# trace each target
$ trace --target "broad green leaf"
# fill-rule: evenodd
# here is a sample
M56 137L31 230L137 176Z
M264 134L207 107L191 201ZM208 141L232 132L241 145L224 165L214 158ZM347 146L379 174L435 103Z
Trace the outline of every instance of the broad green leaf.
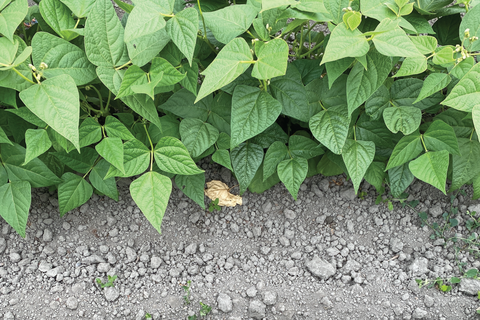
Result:
M94 65L90 63L84 51L78 47L63 39L54 36L45 32L37 32L32 40L33 53L32 56L34 65L39 69L41 62L47 64L48 68L42 71L44 77L48 79L59 75L66 74L70 75L74 80L77 86L81 86L91 82L97 78Z
M313 81L307 86L307 91L315 90L315 86L318 86L317 92L321 102L325 108L336 107L342 107L347 106L347 85L348 75L343 74L335 81L335 85L330 89L328 86L328 77L320 78Z
M133 199L147 219L158 232L161 233L161 224L168 202L172 189L172 184L169 178L156 172L148 172L132 182L130 186L130 192Z
M260 17L256 18L255 18L252 23L253 26L255 31L260 39L261 40L266 41L270 40L270 38L269 31L267 30L262 18Z
M442 93L438 92L414 104L415 101L418 97L424 84L422 80L415 78L406 77L402 79L396 80L393 84L390 89L391 93L391 100L395 106L404 106L415 107L421 110L424 110L430 107L435 106L442 101L444 97Z
M282 39L274 39L265 43L259 41L255 43L255 53L257 57L257 60L252 71L252 76L258 79L265 80L285 75L287 69L289 48L287 43Z
M451 190L457 190L474 177L480 174L480 167L478 163L478 160L480 156L480 144L478 141L462 138L458 139L459 144L459 148L460 154L452 156L452 165L453 169L452 176L452 181Z
M395 147L391 155L387 165L386 170L402 165L407 162L415 158L423 152L423 147L421 141L421 135L417 132L406 136L402 137Z
M449 153L445 150L441 150L443 151L428 152L414 160L409 163L409 168L412 174L418 179L430 184L446 194L445 187L448 167L449 165Z
M7 136L3 129L0 126L0 144L4 143L6 144L13 145L13 144Z
M448 74L444 73L431 73L424 81L423 86L420 93L418 97L414 103L415 103L443 89L451 82L451 78Z
M117 168L123 173L125 173L124 164L123 166L124 160L124 152L122 140L121 138L111 137L105 137L100 143L95 146L96 151L107 161Z
M5 113L7 119L6 120L9 126L5 128L7 129L8 127L8 134L13 136L15 142L20 143L24 140L27 129L34 129L35 127L28 122L23 119L12 113Z
M105 177L107 179L115 176L120 177L128 177L137 175L143 173L148 167L150 163L151 152L143 143L136 139L131 139L133 140L126 141L123 146L124 148L124 161L125 175L113 166L110 167Z
M275 122L282 110L282 105L267 92L253 87L240 85L235 88L232 101L231 128L232 132L231 137L231 147L233 148L239 144L253 137L262 132Z
M282 104L282 113L293 118L304 122L308 122L311 116L308 102L306 89L303 85L300 74L295 66L290 64L287 69L285 76L273 78L269 86L272 92L272 96Z
M172 173L182 175L194 175L202 173L204 170L199 169L191 158L187 149L181 141L172 137L163 137L156 146L154 151L156 164L161 170Z
M233 166L232 168L230 154L228 150L224 150L218 149L220 150L216 150L214 154L212 156L212 160L217 163L232 171L233 171Z
M147 77L147 73L139 67L135 65L133 65L128 68L123 76L122 82L117 94L116 95L116 99L118 99L127 96L134 95L135 93L132 88L133 86L138 85L146 84L148 82Z
M479 132L480 128L480 104L478 104L474 106L472 110L472 118L474 125L476 131Z
M432 61L434 64L441 65L449 65L455 62L453 47L440 47L434 54Z
M13 42L13 35L17 28L20 23L22 23L28 11L28 4L27 0L18 0L10 2L9 0L3 0L3 4L0 8L0 33Z
M233 6L229 6L213 12L204 12L203 15L206 25L211 31L217 40L222 43L226 44L233 40L233 39L246 31L250 27L258 12L255 7L248 5L235 5Z
M105 86L116 96L118 93L119 89L120 89L123 78L126 71L124 70L115 70L114 68L104 67L98 67L97 66L96 71L98 77Z
M166 26L166 22L163 15L172 13L171 9L163 7L160 1L150 1L139 1L132 10L128 17L127 23L125 27L125 36L124 38L125 42L133 42L139 38L155 34Z
M106 160L102 159L99 163L94 166L90 172L89 179L93 187L102 193L114 200L117 201L119 200L119 194L116 183L115 178L104 179L108 171L110 164Z
M67 41L70 41L74 39L79 35L74 32L67 30L69 29L74 29L76 23L73 18L71 10L64 4L59 0L46 0L40 2L39 6L40 12L43 18L52 29L60 36Z
M472 200L476 200L480 198L480 174L473 178L473 186L474 192L472 198Z
M471 112L473 107L479 103L480 99L480 88L479 84L480 74L480 63L476 63L470 70L456 85L451 91L447 98L441 103L455 109L468 112Z
M404 135L408 135L412 133L417 130L420 125L422 117L422 114L420 109L413 107L407 107L404 106L400 107L389 107L384 110L383 115L385 123L389 130L396 134L400 130Z
M263 0L261 1L262 5L262 12L271 9L283 6L294 5L298 4L297 0Z
M194 62L193 61L192 66L185 65L187 64L182 65L179 69L179 71L187 75L180 82L181 85L186 89L191 92L195 95L197 94L197 87L198 83L199 71L198 63Z
M166 30L173 42L182 52L185 56L189 62L190 66L192 66L193 56L196 42L199 23L198 12L193 8L188 8L179 12L167 22L166 26Z
M388 56L415 57L422 55L417 49L410 39L406 34L397 24L398 23L389 19L385 19L379 24L375 30L375 32L382 32L382 33L374 35L372 40L375 45L375 48L382 54ZM394 24L397 27L393 27Z
M25 164L47 151L52 145L48 135L47 131L43 129L27 129L25 136L26 149Z
M45 80L40 84L34 85L24 90L20 93L20 97L25 104L32 112L56 131L71 142L77 149L80 149L79 142L79 115L80 111L79 96L76 84L71 76L64 74Z
M459 63L454 66L450 71L450 74L458 79L460 79L474 66L476 62L474 58L471 56L463 60Z
M289 139L289 150L290 154L294 157L301 157L307 160L311 159L324 153L324 150L322 149L322 145L309 138L299 135L292 135Z
M263 181L265 181L274 174L277 170L277 165L287 157L288 153L288 149L284 143L280 141L275 141L268 149L265 154L265 158L263 164Z
M338 77L340 77L352 64L355 60L355 59L350 57L346 57L341 59L330 62L328 62L325 64L328 76L328 88L331 89L333 84Z
M157 144L160 139L167 136L174 137L180 140L179 127L180 121L178 121L176 117L172 115L167 115L160 118L162 125L162 131L155 125L151 125L147 128L153 144Z
M191 155L195 158L199 156L211 146L215 143L219 135L219 131L213 126L198 119L190 118L181 121L180 126L180 134L183 142L185 146Z
M86 118L80 126L79 131L79 143L81 148L96 143L100 141L102 137L102 129L100 124L92 118Z
M165 28L159 30L154 33L141 36L125 42L127 48L128 54L132 63L140 67L145 65L158 55L159 52L167 46L171 39L167 32Z
M414 57L408 57L403 61L401 66L397 73L393 76L396 77L402 77L412 75L419 74L423 72L427 69L427 61L426 57L422 56L416 56Z
M298 70L300 73L302 81L304 85L308 85L310 83L314 80L320 78L324 72L324 66L320 66L316 60L304 59L300 59L298 60L294 60L292 63Z
M375 144L370 141L358 141L347 139L343 148L342 156L355 189L356 194L363 178L368 168L372 162L374 158L375 154Z
M93 189L91 185L84 179L82 177L70 172L66 172L62 177L63 182L59 184L58 189L58 199L60 214L62 216L69 211L74 209L84 204L89 200L93 193Z
M357 29L353 30L349 30L345 24L342 22L336 26L331 35L327 45L325 51L321 64L341 59L347 57L361 57L368 53L370 47L364 35Z
M353 11L349 11L345 13L343 17L343 21L347 26L349 29L354 30L360 25L362 18L362 14L359 12Z
M344 13L343 9L348 7L349 5L349 0L325 0L324 3L325 7L332 16L333 18L333 23L337 24L342 21L342 17Z
M87 16L93 5L95 1L96 0L59 0L62 2L79 18L83 18Z
M20 65L26 61L30 62L29 58L32 52L32 47L26 46L18 51L21 41L21 39L16 36L14 36L13 44L8 38L4 37L0 38L0 47L2 47L2 53L0 53L0 71L3 71L11 69Z
M224 150L230 149L230 143L231 139L229 135L223 132L220 132L219 137L216 142L216 145L218 149L226 149Z
M315 138L319 141L334 153L337 154L341 154L348 134L350 120L346 108L342 107L333 107L320 112L311 118L309 124L310 129Z
M213 98L213 103L207 105L209 110L209 115L207 121L209 123L215 127L221 132L231 135L231 125L230 127L231 119L232 99L231 95L224 92L221 92ZM204 102L207 103L207 101Z
M87 147L82 149L82 153L81 154L74 150L68 153L66 151L54 152L49 152L64 164L72 169L81 173L87 173L91 169L98 157L98 154L93 148Z
M45 122L40 119L26 107L21 107L17 109L8 109L4 110L14 114L26 121L29 122L34 125L40 127L46 127L47 125Z
M0 92L0 105L8 106L12 106L16 109L8 109L11 110L17 110L18 106L17 107L16 96L16 90L7 88L3 88ZM4 36L2 39L6 39Z
M172 113L182 118L196 118L205 121L207 120L209 114L208 110L208 106L212 104L212 100L211 96L208 96L197 103L195 103L196 96L192 93L183 88L176 92L163 104L158 107L162 109Z
M130 140L134 138L134 137L124 124L114 117L110 115L106 117L104 127L109 137L117 137L122 139L123 140Z
M395 197L399 197L408 187L414 180L414 176L411 172L409 168L409 164L405 162L405 164L398 166L392 168L388 170L389 185L391 193Z
M124 30L110 0L96 0L95 4L93 5L86 22L85 31L85 51L88 58L95 66L112 67L124 65L128 60L128 56L124 40Z
M165 59L157 57L152 60L149 75L152 83L157 81L157 79L162 72L164 74L160 78L162 79L158 82L158 86L167 86L175 84L181 81L186 75L181 73Z
M205 209L204 186L205 188L205 174L202 173L194 175L175 175L175 183L178 188L186 195L191 199L201 206L202 209Z
M389 129L387 128L382 120L374 120L366 114L362 113L358 119L355 126L356 134L358 140L371 141L375 143L376 147L381 148L392 149L394 146L393 139L393 135Z
M0 87L10 88L15 90L20 91L31 86L33 84L22 77L12 70L11 66L14 65L16 60L20 58L27 48L27 46L21 38L17 36L13 36L14 46L10 47L10 40L6 37L0 37L0 48L2 48L0 55L2 56L1 60L7 62L5 68L10 70L0 71ZM28 65L30 63L30 59L28 59L16 67L17 71L26 78L32 80L32 72ZM14 58L13 62L9 62L11 58L10 53L14 54ZM7 48L5 53L4 49L8 45L9 49ZM1 19L1 12L0 14L0 21ZM17 53L13 53L14 50Z
M435 51L435 50L438 46L438 44L437 39L431 36L409 36L410 39L413 43L419 52L423 54L430 54Z
M0 203L2 204L0 207L0 215L21 237L25 238L26 234L25 230L26 228L31 201L31 185L26 181L12 181L8 183L0 186Z
M214 60L202 73L205 77L195 102L197 102L206 96L215 91L230 83L247 70L250 64L253 63L252 56L249 46L243 38L236 38L229 42L219 53Z
M8 183L8 176L7 171L6 171L4 166L2 165L0 165L0 186L5 184Z
M383 162L373 161L368 168L365 174L365 180L376 188L377 192L377 193L382 194L384 190L383 184L385 177L385 165Z
M263 149L268 148L276 141L280 141L286 144L288 140L288 136L283 130L280 126L279 124L275 123L273 125L268 128L263 132L252 139L251 141L256 144L262 147Z
M307 175L308 169L308 161L301 157L298 157L290 159L281 161L278 165L277 169L279 178L284 184L287 189L295 200L297 200L297 197L300 186L305 179Z
M470 38L466 40L464 44L465 47L469 52L480 51L480 44L478 39L475 41L470 41L471 37L475 36L480 39L480 6L476 6L469 10L464 16L460 25L459 32L459 38L462 39L464 38L465 29L469 29Z
M231 157L233 169L240 186L240 194L243 194L247 189L260 166L262 162L263 158L263 148L253 143L242 143L231 151Z
M113 0L119 7L120 8L128 14L130 14L134 7L134 6L124 2L121 0Z
M441 120L436 120L431 124L427 130L424 135L424 139L425 145L428 150L438 151L445 150L452 154L456 155L460 155L460 153L457 138L454 131L452 127Z
M159 116L154 103L151 98L144 94L134 94L136 95L129 96L122 98L122 101L130 108L135 112L149 121L161 129L161 124Z
M367 55L367 61L368 67L366 71L362 65L358 63L353 67L348 77L347 84L348 113L350 115L374 93L384 82L387 78L392 66L392 62L391 58L385 56L372 49Z

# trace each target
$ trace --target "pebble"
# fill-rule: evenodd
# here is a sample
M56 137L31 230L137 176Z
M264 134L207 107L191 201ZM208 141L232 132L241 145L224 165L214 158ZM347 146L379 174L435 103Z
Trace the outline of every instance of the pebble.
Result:
M418 257L410 264L408 268L409 268L413 275L418 276L422 275L428 272L428 261L427 259L422 257Z
M104 291L104 295L106 300L110 302L117 300L120 294L119 290L115 287L107 287L103 289Z
M249 287L246 291L246 293L248 297L252 297L252 298L256 296L257 292L257 290L255 286L253 286Z
M425 295L424 299L424 303L426 307L431 307L433 306L435 302L434 298L430 297L429 295Z
M103 263L106 261L101 257L100 256L93 254L95 255L91 255L82 259L82 264L96 264Z
M261 320L265 318L266 312L266 305L262 302L259 300L254 300L250 302L248 309L249 313L249 317L250 317L257 320Z
M353 188L349 188L349 189L344 190L340 192L340 196L346 200L351 201L353 201L356 197L355 190Z
M52 241L53 239L53 234L51 230L49 229L44 229L43 234L43 241L48 242Z
M103 263L99 263L97 267L97 271L103 273L107 273L111 268L110 264L105 262Z
M196 243L192 243L186 247L185 248L185 254L190 255L192 255L196 253L197 249L197 245Z
M6 249L7 246L6 241L4 238L0 237L0 253L3 253Z
M217 298L217 301L218 307L222 312L227 313L232 311L233 307L233 305L232 300L230 296L224 293L220 293Z
M315 276L320 278L324 280L328 279L336 273L336 268L330 263L322 259L317 256L314 257L314 258L306 263L306 266L310 273L311 273Z
M12 263L16 263L20 261L21 259L21 258L20 254L16 253L17 252L13 252L11 253L10 254L10 260Z
M163 261L160 257L156 256L152 256L151 261L150 260L151 265L150 265L152 269L156 269L160 267L163 262Z
M38 268L38 270L42 272L46 272L52 268L52 264L44 260L42 260L39 265Z
M69 297L66 302L66 307L69 309L73 310L77 309L78 305L78 302L76 298L74 297Z
M436 205L432 207L429 210L430 215L431 215L435 218L443 214L443 210L441 206L440 205Z
M263 303L268 306L275 305L277 301L277 293L275 292L269 291L265 291L263 295Z
M461 280L459 288L459 291L464 293L468 295L477 296L478 292L479 290L480 292L480 280L472 279L466 279L466 278Z
M296 214L293 210L287 209L285 209L284 212L285 218L291 220L295 219L296 218Z
M415 319L424 319L428 314L428 312L420 308L416 308L412 314L412 317Z

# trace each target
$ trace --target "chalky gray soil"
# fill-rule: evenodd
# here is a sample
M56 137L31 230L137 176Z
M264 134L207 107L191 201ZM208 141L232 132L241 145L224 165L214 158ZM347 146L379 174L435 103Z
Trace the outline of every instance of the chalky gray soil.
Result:
M392 212L383 205L375 205L375 189L367 184L361 186L368 194L363 200L355 196L350 182L339 177L329 178L315 176L304 181L296 203L281 183L261 195L245 192L243 205L211 213L203 210L174 187L162 227L161 235L148 223L128 193L129 179L119 180L120 202L95 195L88 203L60 218L56 196L43 189L34 191L26 239L19 237L4 221L0 222L0 319L142 319L147 312L155 319L185 319L200 310L200 301L213 307L208 319L472 319L480 304L473 294L480 289L480 281L473 280L455 286L451 293L444 294L435 289L417 288L414 278L448 277L459 274L453 246L429 239L430 230L422 227L415 211L396 204ZM417 180L408 190L411 199L419 199L419 210L428 210L431 222L440 220L442 212L450 208L449 197ZM459 233L465 232L466 210L480 211L479 202L469 202L470 194L456 198L454 205L459 207ZM218 165L205 163L207 181L218 178L231 186L237 184L228 171L222 171ZM95 282L97 277L106 282L107 275L118 275L115 287L101 290ZM480 263L467 253L463 252L456 257L468 267L479 267ZM191 304L185 304L182 286L191 280Z

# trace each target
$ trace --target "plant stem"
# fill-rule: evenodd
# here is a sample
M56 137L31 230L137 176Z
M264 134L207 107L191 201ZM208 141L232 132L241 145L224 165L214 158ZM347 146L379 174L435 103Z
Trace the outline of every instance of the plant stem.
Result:
M320 100L318 101L323 110L327 111L325 110L327 110L323 105Z
M197 0L197 4L199 9L199 11L203 24L204 32L204 36L205 38L207 34L205 21L203 15L202 8L201 10L200 0Z
M426 147L423 137L423 134L420 136L422 144L424 148L425 152L429 152L427 148Z
M26 77L15 68L12 68L13 72L14 71L21 77L32 84L34 84L36 83Z
M300 37L300 41L299 46L296 50L296 56L298 59L301 52L304 45L304 35L303 31L304 27L304 25L303 23L300 27L300 33L301 33Z
M74 27L75 30L78 26L81 19L79 18L78 18L76 23Z
M475 131L475 129L473 128L469 138L470 142L472 140L473 134Z
M92 86L88 86L91 88L97 93L100 103L100 111L102 114L102 116L104 111L102 97L99 91L96 87Z
M148 131L146 126L144 122L143 125L146 133L151 147L151 152L150 150L151 155L150 164L150 172L153 171L153 165L154 153L154 149L153 144Z
M115 70L119 70L127 66L133 62L131 60L129 61L123 65L119 67L115 68Z
M95 161L95 162L90 168L86 174L85 172L85 175L83 177L84 180L85 178L98 163L101 159L103 157L99 156Z
M354 140L357 141L356 134L356 126L355 125L353 126Z
M108 110L109 104L111 100L111 91L109 91L107 102L105 108L105 110L109 111Z
M318 43L311 49L304 54L300 55L299 58L302 58L310 54L317 49L323 44L324 40L322 40L322 41Z
M268 87L267 80L262 80L263 82L263 86L265 91L267 92L268 91Z

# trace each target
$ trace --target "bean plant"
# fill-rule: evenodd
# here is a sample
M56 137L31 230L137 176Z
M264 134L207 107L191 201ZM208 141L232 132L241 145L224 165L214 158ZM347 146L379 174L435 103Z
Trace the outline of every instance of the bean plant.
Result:
M476 0L196 0L134 0L132 5L115 0L124 13L120 20L110 0L43 0L29 7L27 0L0 0L0 215L24 238L33 188L47 187L58 193L58 203L61 216L83 204L95 193L118 200L117 179L136 176L130 186L130 195L158 233L174 183L190 198L204 208L205 172L196 164L205 157L232 171L238 182L241 195L246 191L262 192L281 181L294 200L306 176L347 174L357 193L363 178L381 194L387 191L398 198L416 177L445 193L473 183L474 198L480 197L480 146L477 133L480 128L480 66L476 59L480 49L480 1Z

